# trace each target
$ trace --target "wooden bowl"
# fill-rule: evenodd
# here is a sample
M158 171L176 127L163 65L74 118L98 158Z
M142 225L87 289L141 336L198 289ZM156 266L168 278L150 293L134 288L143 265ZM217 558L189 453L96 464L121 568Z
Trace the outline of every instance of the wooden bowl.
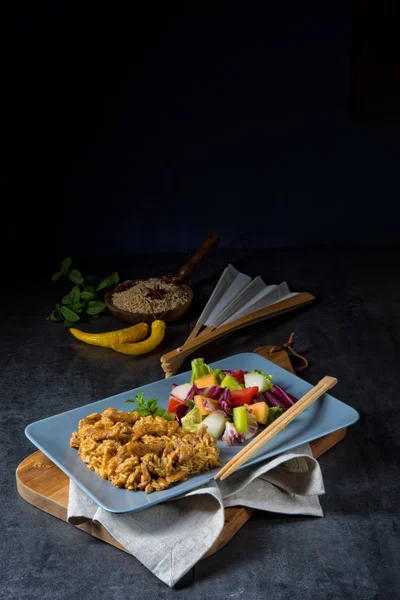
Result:
M107 291L104 297L104 301L110 313L121 321L133 325L142 322L152 323L154 321L154 317L153 313L136 313L120 309L113 304L112 299L115 290L115 289ZM161 318L164 322L169 323L175 321L184 315L188 311L193 299L193 292L189 286L185 284L180 284L179 287L183 288L187 293L187 302L175 309L162 313L154 313L157 319ZM125 284L119 284L119 288Z

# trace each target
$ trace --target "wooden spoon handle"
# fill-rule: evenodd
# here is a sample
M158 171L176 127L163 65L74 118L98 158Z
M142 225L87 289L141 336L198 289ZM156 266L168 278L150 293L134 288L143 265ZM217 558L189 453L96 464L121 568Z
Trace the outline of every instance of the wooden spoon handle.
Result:
M203 241L201 245L191 259L181 267L179 271L179 275L182 279L186 279L190 277L196 269L198 264L203 258L207 256L212 249L219 243L220 237L215 233L209 233Z

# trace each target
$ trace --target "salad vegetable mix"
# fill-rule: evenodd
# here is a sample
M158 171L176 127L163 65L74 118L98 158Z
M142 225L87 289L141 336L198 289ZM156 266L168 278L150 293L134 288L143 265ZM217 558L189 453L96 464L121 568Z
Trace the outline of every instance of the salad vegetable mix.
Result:
M203 425L207 425L208 433L217 439L221 438L226 444L242 443L255 435L260 425L268 425L298 400L272 381L272 376L259 370L247 371L238 370L232 371L218 369L214 370L206 364L202 358L192 360L191 381L180 385L173 384L168 405L168 415L175 414L175 418L183 428L189 431L195 431Z

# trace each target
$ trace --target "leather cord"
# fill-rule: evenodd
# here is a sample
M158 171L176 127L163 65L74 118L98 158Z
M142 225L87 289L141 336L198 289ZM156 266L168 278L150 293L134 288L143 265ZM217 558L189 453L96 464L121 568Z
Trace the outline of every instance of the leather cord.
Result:
M271 353L285 350L289 353L304 363L293 367L295 371L302 371L307 368L309 364L306 358L298 354L293 348L294 332L292 332L289 337L287 342L280 346L272 346L268 353Z

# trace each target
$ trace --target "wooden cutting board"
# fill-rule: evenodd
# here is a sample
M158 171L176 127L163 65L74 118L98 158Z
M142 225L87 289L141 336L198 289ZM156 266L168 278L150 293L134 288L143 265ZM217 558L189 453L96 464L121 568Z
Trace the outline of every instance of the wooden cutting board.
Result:
M62 520L67 522L67 512L69 485L69 478L40 451L36 451L21 462L16 471L17 488L21 497L34 506ZM234 507L225 509L225 526L219 537L205 556L209 556L224 546L247 521L253 513L252 509L241 507ZM311 442L313 455L316 459L343 439L346 433L345 428ZM101 525L88 521L84 521L76 527L120 549L126 551ZM266 357L273 362L293 373L294 372L286 351L270 352L271 346L258 347L254 352Z

